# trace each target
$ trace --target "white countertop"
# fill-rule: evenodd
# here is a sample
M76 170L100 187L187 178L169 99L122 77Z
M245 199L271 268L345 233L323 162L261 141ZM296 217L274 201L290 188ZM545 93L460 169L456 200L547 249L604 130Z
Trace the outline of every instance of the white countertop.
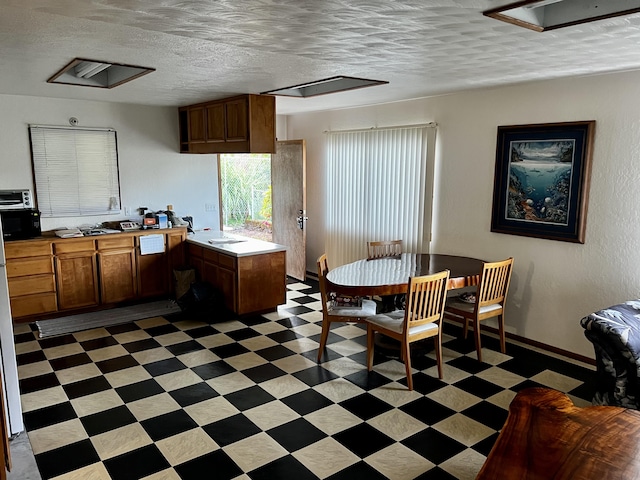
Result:
M194 244L232 256L238 257L277 252L286 251L287 247L282 245L218 231L196 231L195 233L187 235L187 241Z

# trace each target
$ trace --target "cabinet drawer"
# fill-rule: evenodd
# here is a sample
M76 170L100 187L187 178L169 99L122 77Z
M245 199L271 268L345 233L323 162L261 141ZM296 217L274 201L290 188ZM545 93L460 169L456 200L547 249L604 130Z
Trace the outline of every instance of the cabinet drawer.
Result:
M8 284L10 295L11 297L31 294L36 293L55 292L55 278L53 274L45 275L37 275L22 277L12 278L8 280Z
M219 253L208 249L204 249L203 256L204 260L208 262L215 263L217 264L219 260Z
M56 293L42 293L12 298L10 302L11 306L12 316L15 318L31 315L42 314L57 311Z
M236 258L225 255L220 254L218 262L220 266L221 266L234 270L236 269Z
M204 249L202 247L189 243L188 246L188 254L190 258L202 258Z
M8 260L6 265L7 275L9 279L14 277L44 274L53 274L53 258L50 256L39 257L27 258Z
M125 237L115 237L101 238L96 241L98 250L112 249L121 248L134 248L134 236L127 236Z
M71 240L67 242L58 242L54 243L54 251L56 255L60 254L80 252L91 251L95 251L95 245L94 240L76 241Z
M26 257L52 255L52 250L51 243L47 241L38 241L36 242L16 242L18 243L8 242L5 243L5 254L7 259Z

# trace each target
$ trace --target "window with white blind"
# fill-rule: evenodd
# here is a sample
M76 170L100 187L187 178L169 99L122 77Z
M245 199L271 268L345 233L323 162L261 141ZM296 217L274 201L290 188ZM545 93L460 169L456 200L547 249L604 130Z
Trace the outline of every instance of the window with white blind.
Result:
M326 251L333 267L367 257L366 242L402 239L404 252L428 253L431 218L431 207L433 184L433 145L435 138L435 124L417 126L328 133L326 235Z
M85 216L115 214L120 214L120 194L116 132L110 129L95 129L41 126L31 125L29 129L32 149L32 159L35 181L37 203L42 217Z

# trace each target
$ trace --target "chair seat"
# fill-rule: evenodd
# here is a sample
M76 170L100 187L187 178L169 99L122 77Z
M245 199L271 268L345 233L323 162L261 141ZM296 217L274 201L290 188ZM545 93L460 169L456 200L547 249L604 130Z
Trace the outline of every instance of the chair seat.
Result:
M330 302L327 303L328 314L332 316L355 317L368 317L376 315L376 308L377 306L375 302L371 300L363 299L361 308L340 308L332 307Z
M404 310L397 310L386 314L379 314L367 318L368 322L383 328L399 334L403 334L404 316ZM429 323L409 328L409 336L422 333L430 330L437 331L438 327L437 323Z
M456 300L451 300L446 303L445 311L450 308L454 308L472 314L474 311L475 305L472 303L463 302ZM480 307L479 312L481 314L501 309L503 304L493 304L489 305Z

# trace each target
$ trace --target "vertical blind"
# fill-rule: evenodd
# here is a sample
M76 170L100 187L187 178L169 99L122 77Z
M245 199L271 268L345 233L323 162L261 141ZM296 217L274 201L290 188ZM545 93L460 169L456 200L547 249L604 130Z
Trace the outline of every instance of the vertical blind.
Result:
M418 126L360 131L332 132L328 134L328 161L326 227L327 232L326 251L333 267L366 257L366 242L401 239L405 252L426 252L425 234L430 228L431 198L431 181L427 181L428 168L427 163L427 139L429 130L435 136L435 129L428 126Z
M118 160L116 138L116 132L109 129L86 129L62 127L33 126L29 127L30 133L37 202L42 217L84 216L91 215L120 214L120 191L118 173Z

